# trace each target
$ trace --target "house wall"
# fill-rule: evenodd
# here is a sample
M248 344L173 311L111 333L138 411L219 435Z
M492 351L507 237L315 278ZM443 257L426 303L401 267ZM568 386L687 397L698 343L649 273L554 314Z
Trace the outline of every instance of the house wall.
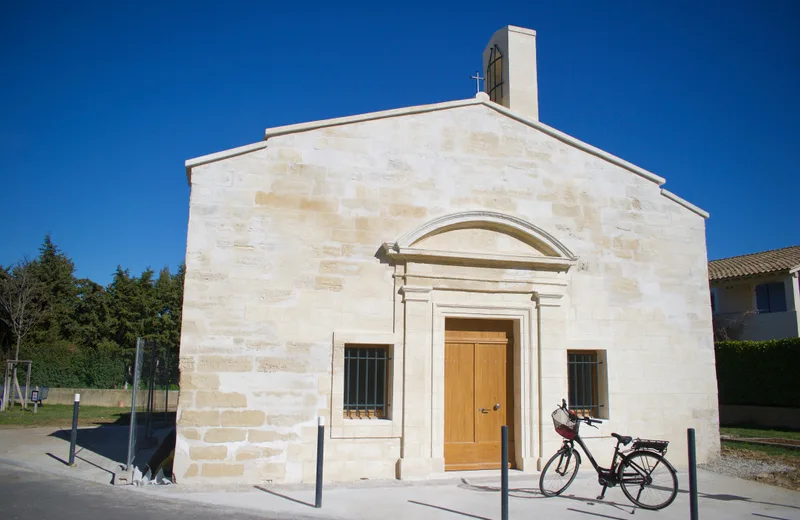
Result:
M798 280L796 273L751 277L739 280L717 281L710 284L716 293L716 311L713 317L717 324L726 324L730 339L741 340L766 340L800 336L800 316L797 309ZM757 313L756 288L759 284L780 282L784 285L787 312Z
M744 321L744 325L739 339L749 341L754 341L778 339L798 336L798 316L797 311L789 311L785 312L767 313L748 316Z
M367 339L378 335L393 344L400 381L436 362L437 335L409 325L431 316L446 292L434 288L421 300L404 301L398 268L381 255L379 247L434 218L459 211L490 210L514 216L539 226L565 244L580 260L564 277L563 293L556 306L543 306L519 294L485 294L464 286L464 298L481 308L529 307L541 329L526 347L542 349L530 382L542 397L525 411L541 429L541 442L532 442L526 471L534 471L558 446L549 415L567 389L566 349L599 349L607 359L608 420L588 443L603 453L610 451L610 431L671 441L675 453L685 453L686 427L697 428L699 461L714 457L718 450L717 401L703 217L664 197L655 183L480 105L300 132L271 138L265 148L193 168L181 348L181 390L175 469L178 481L207 480L300 482L313 480L317 417L341 417L341 409L331 409L337 390L333 385L336 335ZM415 446L407 428L422 426L436 431L435 384L423 378L423 388L400 389L407 398L412 390L432 411L427 425L404 423L353 436L331 434L326 441L325 479L395 478ZM503 280L526 275L515 268L491 272ZM431 472L436 465L429 461L405 471ZM436 434L431 434L426 456L435 458ZM491 244L513 249L501 239Z
M756 305L754 287L756 286L749 282L729 284L711 282L711 287L716 289L716 314L720 314L739 313L756 310Z

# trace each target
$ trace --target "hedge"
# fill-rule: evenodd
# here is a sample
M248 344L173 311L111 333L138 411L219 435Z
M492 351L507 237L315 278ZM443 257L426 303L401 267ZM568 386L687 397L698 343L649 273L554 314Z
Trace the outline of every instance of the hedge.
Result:
M31 384L56 388L113 388L116 382L117 387L123 387L126 368L126 364L120 356L108 351L85 351L66 344L59 344L39 347L23 346L20 352L20 359L32 360L31 375ZM20 384L24 384L24 372L20 376Z
M766 341L727 341L716 343L715 348L719 398L720 405L747 405L789 407L800 407L800 337Z

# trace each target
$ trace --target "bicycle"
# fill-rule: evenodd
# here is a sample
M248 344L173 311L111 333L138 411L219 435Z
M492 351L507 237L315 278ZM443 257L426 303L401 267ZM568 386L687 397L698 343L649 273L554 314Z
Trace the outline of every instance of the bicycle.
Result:
M546 464L541 474L539 485L542 494L547 497L560 495L569 487L575 478L581 462L581 457L575 443L585 452L598 475L599 484L603 486L601 494L596 498L600 500L604 499L607 488L619 484L626 497L637 506L650 510L658 510L669 506L677 496L678 483L676 469L664 458L670 441L639 439L612 433L617 442L610 469L600 467L579 435L579 427L582 422L593 427L602 421L579 416L567 408L566 401L562 399L562 404L551 414L556 431L564 438L563 445ZM632 443L630 450L619 449Z

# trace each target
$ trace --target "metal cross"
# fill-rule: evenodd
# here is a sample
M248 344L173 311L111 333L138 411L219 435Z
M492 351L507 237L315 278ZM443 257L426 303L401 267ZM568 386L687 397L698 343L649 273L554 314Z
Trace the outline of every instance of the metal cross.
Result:
M476 81L476 93L481 92L480 81L486 79L482 77L481 78L479 71L476 71L476 75L475 76L471 76L471 79L475 79Z

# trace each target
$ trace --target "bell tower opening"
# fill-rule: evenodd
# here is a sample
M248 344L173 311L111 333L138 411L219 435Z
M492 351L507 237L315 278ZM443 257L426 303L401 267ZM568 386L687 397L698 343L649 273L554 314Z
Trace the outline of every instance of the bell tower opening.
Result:
M521 115L539 121L536 49L536 31L514 26L507 26L494 33L483 52L483 70L485 74L484 90L489 96L491 100Z

